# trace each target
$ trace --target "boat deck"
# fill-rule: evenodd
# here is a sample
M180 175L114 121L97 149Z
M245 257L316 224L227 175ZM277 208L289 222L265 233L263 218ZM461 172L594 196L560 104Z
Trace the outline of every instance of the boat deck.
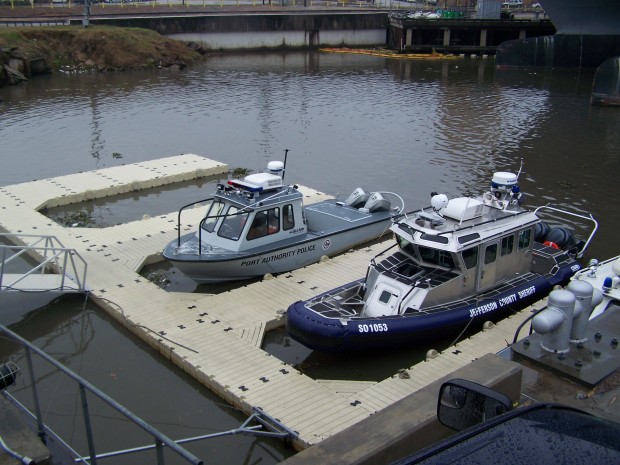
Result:
M8 186L0 187L0 230L9 233L54 235L67 247L76 249L88 264L87 285L98 305L138 336L224 399L248 413L257 405L297 434L293 442L296 448L303 449L339 432L489 352L495 353L507 346L519 325L531 312L527 309L447 351L408 369L409 377L398 373L378 383L315 380L260 349L265 332L283 325L285 309L294 301L307 298L362 277L371 258L388 246L387 242L366 246L314 265L217 295L169 293L138 274L142 266L161 259L160 253L168 242L176 238L177 212L106 228L65 228L38 212L41 208L68 204L227 172L226 165L190 153L168 158ZM306 204L325 199L327 195L301 187ZM192 222L196 225L200 218L200 209L194 209Z

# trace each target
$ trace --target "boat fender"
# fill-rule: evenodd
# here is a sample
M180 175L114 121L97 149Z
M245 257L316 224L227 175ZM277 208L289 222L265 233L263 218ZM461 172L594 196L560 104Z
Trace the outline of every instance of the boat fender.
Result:
M558 247L565 250L571 248L575 246L577 242L574 237L566 228L560 227L553 227L549 232L545 238L545 242L546 241L557 244Z
M268 273L263 276L263 280L269 280L274 278L274 276L270 273Z
M319 262L323 263L324 262L328 261L329 259L330 258L326 255L322 255L319 260Z
M551 228L550 227L545 221L540 221L535 225L534 240L539 243L544 243L545 240Z
M431 349L426 352L425 361L428 361L435 358L439 356L439 352L434 349Z
M496 326L495 325L492 321L488 321L484 322L482 330L485 331L492 329Z

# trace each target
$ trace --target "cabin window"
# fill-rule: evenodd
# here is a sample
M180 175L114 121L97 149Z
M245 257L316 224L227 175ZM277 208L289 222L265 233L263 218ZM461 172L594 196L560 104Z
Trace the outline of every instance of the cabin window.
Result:
M288 204L283 206L283 228L284 230L288 230L294 228L295 226L293 206L294 205Z
M458 238L459 245L460 244L464 244L480 238L480 234L478 233L473 233L471 234L465 235Z
M513 252L514 244L514 235L510 235L510 236L505 237L502 239L501 246L501 256L509 255Z
M474 247L469 249L463 250L462 255L464 263L466 268L469 269L476 267L478 263L478 247Z
M531 237L531 229L527 229L519 232L518 244L518 248L519 250L530 247Z
M274 209L265 210L257 212L247 235L247 240L252 240L279 232L280 230L279 220L280 214L279 208L272 208Z
M486 247L484 257L484 265L492 263L496 260L497 256L497 252L498 246L497 244L493 244Z
M223 209L224 203L218 200L214 200L209 204L207 206L207 212L205 217L202 223L202 227L205 231L209 232L213 232L213 231Z
M218 231L218 236L234 240L238 240L247 221L249 213L247 212L240 213L238 208L234 206L230 206L228 210L227 215L224 219Z
M429 264L449 268L456 268L451 253L441 250L427 247L419 246L418 248L421 257L423 261Z
M402 250L414 258L417 257L413 244L408 241L401 236L397 235L396 234L396 239L401 250Z
M378 299L380 303L386 304L389 302L393 294L390 292L384 289Z
M445 236L437 235L432 235L423 233L420 235L420 239L439 243L443 244L447 244L449 243L449 239Z

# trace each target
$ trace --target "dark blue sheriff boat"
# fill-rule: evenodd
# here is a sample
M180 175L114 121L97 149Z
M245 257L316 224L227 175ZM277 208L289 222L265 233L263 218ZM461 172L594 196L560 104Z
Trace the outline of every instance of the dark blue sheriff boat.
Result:
M478 328L486 321L496 321L546 296L555 285L565 285L581 267L576 260L582 256L597 229L597 224L591 215L585 216L547 206L531 211L521 207L522 194L517 184L518 174L498 172L493 175L490 189L478 198L463 197L450 199L444 194L432 195L431 207L420 210L394 223L391 227L397 243L372 259L365 277L307 300L294 303L287 310L286 328L291 337L311 349L330 352L417 345L422 342L457 335L463 331ZM538 216L544 208L557 218L567 214L593 221L594 227L587 241L578 241L563 227L551 228Z

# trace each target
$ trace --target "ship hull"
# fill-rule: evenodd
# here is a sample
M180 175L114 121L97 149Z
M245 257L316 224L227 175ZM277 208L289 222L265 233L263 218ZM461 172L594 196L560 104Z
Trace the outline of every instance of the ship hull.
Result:
M557 31L554 36L535 37L504 42L498 48L496 54L496 62L499 67L561 67L596 68L609 59L620 54L620 0L541 0L542 5Z
M620 35L620 2L616 0L540 0L541 4L556 29L557 34L586 35Z

